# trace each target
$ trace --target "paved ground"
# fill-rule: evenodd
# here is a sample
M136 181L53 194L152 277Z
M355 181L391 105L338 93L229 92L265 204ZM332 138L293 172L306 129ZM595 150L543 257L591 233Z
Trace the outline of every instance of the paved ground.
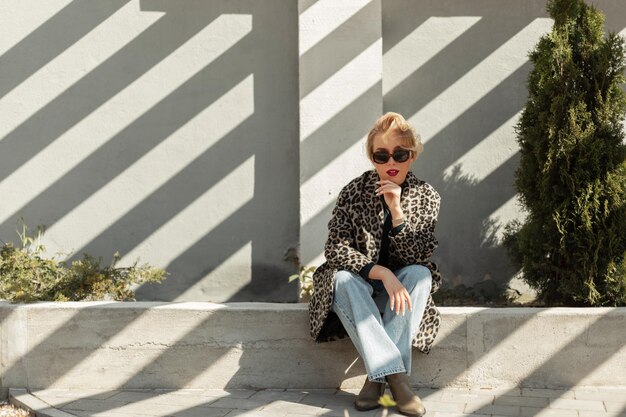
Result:
M14 401L23 403L40 416L54 417L87 416L110 417L270 417L299 416L376 417L384 415L382 409L366 412L358 412L352 406L357 390L132 390L99 392L91 390L45 390L28 393L24 390L10 390ZM427 417L494 416L553 417L626 417L626 388L579 389L563 390L527 389L493 390L447 389L421 389L417 391L424 401L427 409ZM400 415L389 409L388 417Z

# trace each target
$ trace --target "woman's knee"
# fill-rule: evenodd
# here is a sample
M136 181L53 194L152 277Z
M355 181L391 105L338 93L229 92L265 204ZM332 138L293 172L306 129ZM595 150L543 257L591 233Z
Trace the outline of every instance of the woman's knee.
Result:
M403 285L408 289L416 288L420 290L426 290L430 291L432 284L432 275L430 270L426 267L422 265L410 265L403 268L401 273L405 274L403 281Z
M346 291L350 292L349 288L358 288L362 287L366 290L365 286L370 286L361 280L359 276L351 272L343 270L339 270L335 276L335 292L342 292Z
M335 287L336 291L340 291L346 287L350 285L353 278L351 273L342 269L335 274Z

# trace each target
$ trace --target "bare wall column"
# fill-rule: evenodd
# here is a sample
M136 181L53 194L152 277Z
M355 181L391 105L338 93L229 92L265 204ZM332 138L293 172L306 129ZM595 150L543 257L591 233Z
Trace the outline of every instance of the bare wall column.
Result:
M363 142L370 127L382 112L382 53L381 0L354 0L338 2L333 0L299 0L300 124L300 261L302 265L318 265L323 262L322 252L327 232L327 226L338 192L350 180L371 167L364 153Z

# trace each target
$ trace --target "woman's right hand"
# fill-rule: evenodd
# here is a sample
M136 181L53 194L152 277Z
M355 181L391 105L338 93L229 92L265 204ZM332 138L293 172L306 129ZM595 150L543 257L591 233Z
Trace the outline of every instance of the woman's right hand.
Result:
M405 309L408 308L412 312L412 304L410 296L407 290L398 279L392 271L385 267L377 265L373 269L377 269L374 272L382 282L389 296L390 309L398 314L405 315Z

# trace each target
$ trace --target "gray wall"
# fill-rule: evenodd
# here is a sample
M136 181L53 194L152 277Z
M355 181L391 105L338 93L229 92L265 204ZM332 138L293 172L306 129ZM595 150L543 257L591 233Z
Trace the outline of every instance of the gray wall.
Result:
M49 229L45 241L51 251L88 252L109 259L116 250L125 255L124 264L138 258L166 268L172 274L162 285L139 289L138 298L150 300L296 301L296 284L287 285L287 276L295 271L295 263L285 255L295 251L299 240L297 3L282 0L236 1L191 0L183 3L160 0L123 1L108 0L95 2L73 1L64 6L54 3L25 2L15 10L15 18L2 28L1 81L0 168L2 204L0 210L0 239L15 240L16 220L22 215L29 225L45 224Z
M381 5L381 0L353 0L347 1L319 0L315 2L301 2L299 19L300 57L300 169L301 231L300 258L303 265L320 265L323 261L322 251L327 235L327 225L339 191L349 180L372 168L363 151L363 142L372 124L382 113L382 75L383 71Z
M384 111L399 111L412 121L426 142L424 154L413 167L417 175L432 183L443 197L438 234L441 246L435 254L449 283L471 284L489 277L506 283L513 273L499 244L502 224L520 215L511 185L518 158L513 127L526 98L527 52L552 24L545 16L543 1L511 0L342 0L247 0L192 0L181 3L162 0L124 0L45 2L26 0L13 4L0 29L0 239L13 242L19 216L32 227L42 223L49 228L44 239L50 253L75 259L84 250L108 260L116 250L123 254L122 265L138 259L166 268L172 275L161 285L138 288L142 300L259 301L296 301L296 285L286 281L297 265L320 264L329 216L340 187L369 167L363 151L363 140L375 118ZM626 8L621 1L602 0L597 3L608 15L608 28L619 31L626 29Z

